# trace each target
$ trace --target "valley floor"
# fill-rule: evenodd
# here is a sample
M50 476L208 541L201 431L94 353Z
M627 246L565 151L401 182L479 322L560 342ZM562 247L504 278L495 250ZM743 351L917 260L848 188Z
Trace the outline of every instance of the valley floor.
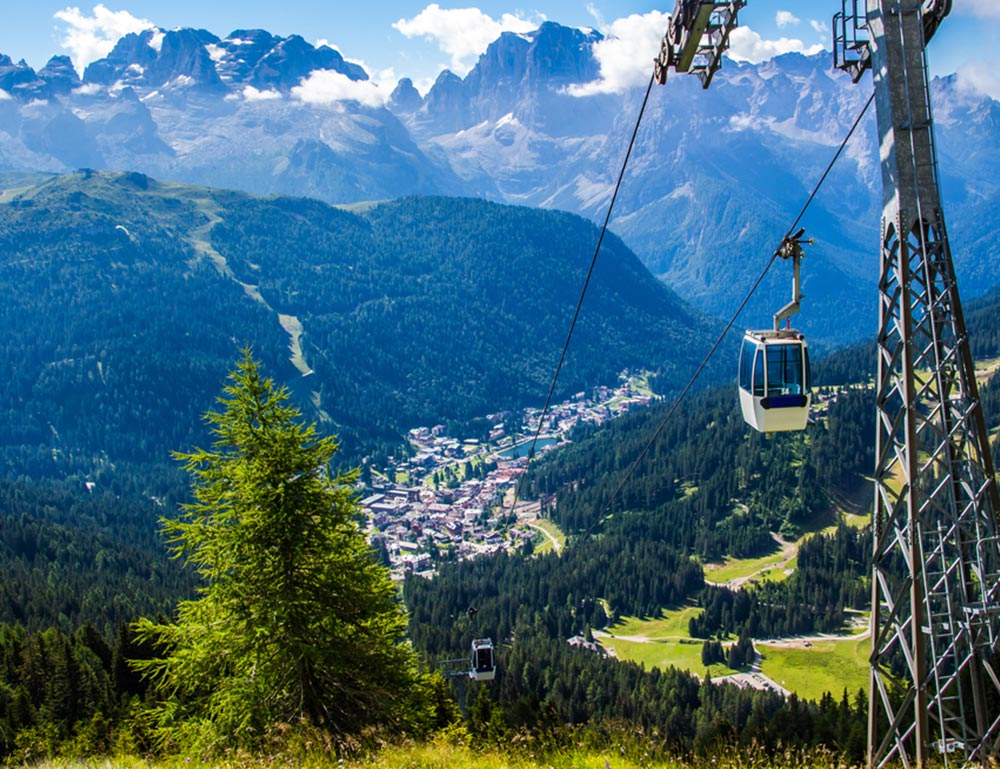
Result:
M781 638L753 639L757 655L749 670L733 670L721 662L706 666L701 661L702 640L690 637L688 622L702 612L694 604L664 611L656 618L623 618L617 623L592 635L608 656L641 663L648 667L676 667L701 678L708 676L716 683L729 682L739 686L773 690L786 695L794 693L803 698L817 700L827 691L839 699L845 689L851 694L868 686L869 637L866 614L853 613L845 633ZM828 518L838 518L853 526L865 526L868 518L839 509L818 517L806 535L796 541L789 541L777 534L772 534L776 548L773 553L757 558L728 560L705 565L706 583L735 590L753 583L785 580L796 570L799 545L809 535L833 531Z

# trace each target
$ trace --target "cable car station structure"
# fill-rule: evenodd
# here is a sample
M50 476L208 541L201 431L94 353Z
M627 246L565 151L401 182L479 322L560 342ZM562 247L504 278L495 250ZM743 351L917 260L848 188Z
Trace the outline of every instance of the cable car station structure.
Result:
M924 766L934 754L946 765L986 765L1000 757L1000 540L997 523L1000 500L942 211L924 47L950 10L951 0L842 0L842 9L833 20L835 63L857 82L868 68L873 72L883 188L879 276L876 403L877 419L873 551L868 756L869 765ZM718 68L744 1L677 0L652 77L662 85L670 68L698 75L706 89Z

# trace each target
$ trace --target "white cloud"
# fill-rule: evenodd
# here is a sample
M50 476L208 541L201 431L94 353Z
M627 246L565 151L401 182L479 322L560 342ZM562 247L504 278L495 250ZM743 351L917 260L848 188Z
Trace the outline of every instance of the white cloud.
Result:
M765 40L757 33L748 27L738 27L731 32L729 56L736 61L747 61L751 63L758 63L775 57L784 53L795 52L811 55L818 53L824 49L823 44L816 44L808 46L800 39L782 37L775 40Z
M371 81L353 81L341 73L330 70L316 70L291 89L292 96L307 104L330 105L343 101L356 101L366 106L373 107L384 106L389 92Z
M390 94L397 84L399 79L394 70L390 67L379 71L370 76L371 80L379 90ZM366 72L370 70L365 67L361 61L355 62L364 68Z
M156 29L156 30L149 40L149 47L156 51L158 53L160 53L162 49L162 45L166 34L161 29Z
M776 14L775 20L778 27L781 28L788 26L794 26L800 24L800 19L790 12L789 11L779 10Z
M242 91L243 98L248 102L267 101L281 99L281 95L278 91L271 89L261 90L247 84Z
M423 77L425 78L410 79L414 87L421 96L426 96L433 86L436 81L436 77Z
M601 93L620 92L630 87L645 84L651 76L654 59L659 51L661 42L670 18L668 14L653 11L643 15L635 14L616 20L607 28L602 30L606 37L594 45L594 55L599 64L601 75L598 80L570 88L569 92L575 96L585 96Z
M507 13L497 21L477 8L465 8L443 9L436 3L432 3L411 19L401 18L391 26L406 37L423 37L436 42L440 50L450 56L450 69L461 77L469 72L480 54L504 32L526 33L535 30L546 17L540 16L534 20Z
M73 90L74 94L85 96L92 96L101 92L104 88L100 84L94 83L86 83Z
M69 51L75 66L81 73L89 63L104 57L109 53L120 38L130 33L138 33L146 29L155 28L155 24L147 20L138 18L126 11L111 11L102 4L93 7L92 16L87 16L77 7L68 7L55 13L54 17L68 25L61 43L62 47Z
M996 100L1000 100L1000 60L991 62L969 62L961 66L956 73L957 83L960 89L985 94Z
M207 43L205 47L211 59L215 62L221 61L226 56L227 50L213 43Z
M0 89L0 101L4 101L11 100L12 98L11 94L5 90Z
M818 20L813 19L808 23L812 29L818 33L822 34L826 34L830 33L830 25L822 22Z
M594 18L598 29L605 29L607 26L604 18L599 8L597 8L593 3L588 3L586 7L587 12Z

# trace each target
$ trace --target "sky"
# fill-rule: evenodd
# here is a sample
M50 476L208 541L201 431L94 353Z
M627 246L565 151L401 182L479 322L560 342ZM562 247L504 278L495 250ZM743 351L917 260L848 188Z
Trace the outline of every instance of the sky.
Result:
M623 0L490 0L428 3L417 0L376 0L369 2L334 0L169 0L106 0L101 4L73 6L53 0L7 0L0 32L0 52L40 69L52 55L68 54L80 71L90 62L105 55L121 35L151 26L203 28L223 38L236 29L263 28L276 35L299 34L310 42L332 45L348 59L362 64L384 94L402 77L410 77L423 93L443 68L464 76L489 44L503 31L526 32L548 19L569 26L599 29L609 39L596 53L602 67L602 80L589 90L614 90L645 83L673 0L664 0L661 4ZM748 0L732 41L732 57L757 62L787 51L815 52L831 48L831 19L844 0ZM1000 0L955 0L954 9L930 47L928 56L933 75L957 73L965 83L1000 100Z

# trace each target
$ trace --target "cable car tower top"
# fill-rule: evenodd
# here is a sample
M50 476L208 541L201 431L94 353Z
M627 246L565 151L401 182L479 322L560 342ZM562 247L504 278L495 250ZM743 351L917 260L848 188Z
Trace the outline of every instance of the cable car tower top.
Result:
M654 78L661 85L665 84L669 68L673 67L678 72L694 74L701 79L703 88L708 88L715 73L721 66L723 54L728 47L730 34L737 25L737 12L746 5L746 0L676 0L668 31L662 41L660 54L654 61Z
M858 83L866 69L873 71L883 186L878 303L876 441L868 754L869 765L926 765L931 749L939 753L945 765L983 765L1000 757L1000 536L997 519L1000 508L995 475L941 205L924 46L950 11L951 0L842 0L842 9L834 19L834 62ZM718 67L743 1L678 0L653 75L662 84L669 67L698 74L706 88Z

